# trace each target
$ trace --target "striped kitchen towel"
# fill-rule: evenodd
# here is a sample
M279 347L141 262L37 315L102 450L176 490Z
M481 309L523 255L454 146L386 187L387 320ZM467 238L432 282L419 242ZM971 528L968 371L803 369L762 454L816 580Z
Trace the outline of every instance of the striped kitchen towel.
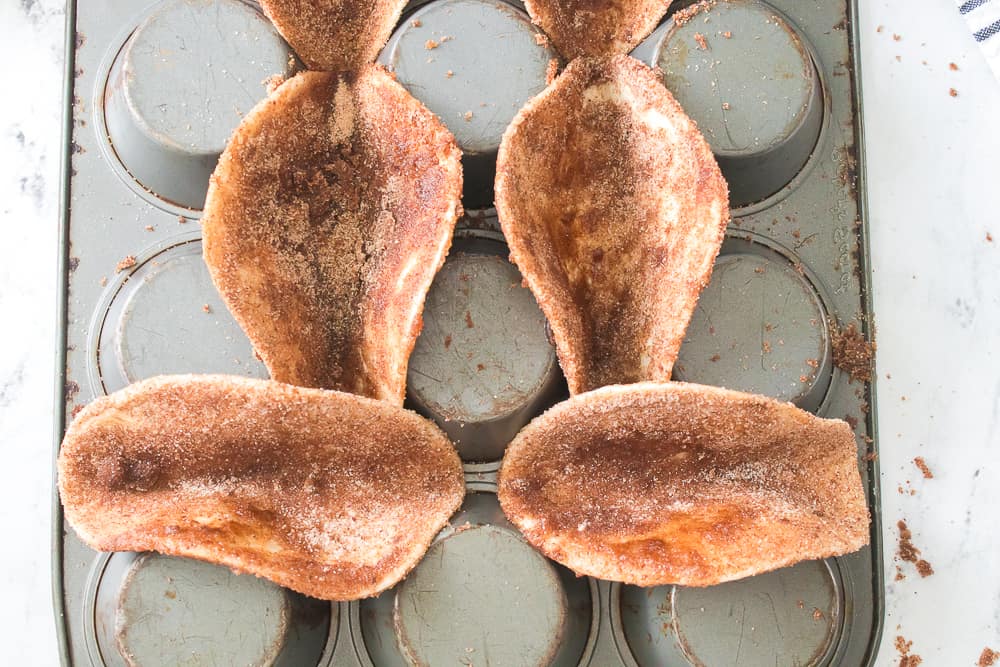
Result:
M1000 80L1000 0L955 0L960 12L965 18L996 77Z

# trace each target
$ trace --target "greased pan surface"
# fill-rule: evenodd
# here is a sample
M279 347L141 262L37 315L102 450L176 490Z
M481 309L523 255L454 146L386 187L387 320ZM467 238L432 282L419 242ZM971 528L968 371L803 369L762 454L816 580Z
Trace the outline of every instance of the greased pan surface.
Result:
M721 0L699 11L680 1L632 55L665 71L664 82L705 134L729 183L734 215L710 283L702 294L675 366L675 378L771 395L826 417L846 418L857 434L859 461L873 515L872 546L849 556L813 562L710 588L641 588L576 577L531 549L503 516L496 501L496 472L506 444L525 423L568 395L542 315L512 264L492 207L495 153L505 126L525 101L543 89L554 50L517 3L500 0L432 0L409 5L379 59L452 130L465 154L465 207L451 251L426 300L423 331L409 363L407 405L441 424L465 461L466 502L408 579L375 599L346 604L322 603L223 568L152 554L98 554L81 544L55 507L53 568L64 665L252 664L267 665L726 665L870 665L883 623L877 463L862 457L876 451L874 386L838 367L833 344L850 323L871 334L871 319L855 2ZM302 67L253 2L237 0L74 0L69 5L62 235L58 438L81 405L140 379L163 373L210 372L266 377L268 373L222 303L201 258L200 215L207 179L230 131L266 92L265 79Z

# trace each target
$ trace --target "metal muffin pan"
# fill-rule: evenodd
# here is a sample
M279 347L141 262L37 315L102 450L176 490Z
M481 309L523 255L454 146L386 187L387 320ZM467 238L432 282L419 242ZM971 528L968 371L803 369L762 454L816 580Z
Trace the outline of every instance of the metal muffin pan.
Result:
M856 321L867 332L870 315L855 23L856 3L722 0L678 26L670 16L633 54L655 67L705 133L730 183L734 217L710 284L703 294L681 350L676 378L761 392L855 424L861 466L873 515L871 548L705 589L665 586L649 590L576 576L532 550L503 516L495 497L496 475L505 445L525 423L568 395L543 316L511 263L491 204L496 150L505 127L524 101L543 89L554 52L517 3L504 0L436 0L411 3L380 58L412 93L442 117L464 149L466 217L460 222L448 260L432 286L409 371L407 405L436 421L455 442L466 467L467 501L406 580L377 598L339 605L316 601L224 568L155 554L97 554L82 544L54 510L54 578L64 665L248 664L273 665L690 665L741 664L864 665L872 663L883 623L877 463L860 458L875 446L874 386L855 382L833 365L834 328ZM265 95L267 77L288 75L298 64L252 3L239 0L162 0L142 7L123 0L76 0L69 5L61 322L58 434L83 404L136 380L162 373L217 371L264 378L268 374L213 288L200 255L199 211L217 155L242 114Z

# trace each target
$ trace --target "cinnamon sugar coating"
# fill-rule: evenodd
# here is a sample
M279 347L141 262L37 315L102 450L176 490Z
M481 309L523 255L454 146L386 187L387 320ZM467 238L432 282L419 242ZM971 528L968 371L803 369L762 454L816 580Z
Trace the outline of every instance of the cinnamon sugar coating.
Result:
M699 294L709 280L729 216L727 187L705 139L651 69L627 55L601 59L580 58L572 62L553 84L525 106L507 129L500 148L496 184L496 208L514 260L551 325L561 365L573 394L610 384L668 380Z
M758 574L800 561L850 553L869 543L869 517L857 462L857 449L851 428L843 421L820 419L789 404L754 395L687 383L644 384L607 387L570 398L531 422L509 446L500 471L499 498L505 514L542 553L583 575L643 586L669 585L704 586Z
M162 376L139 383L89 404L69 426L58 459L59 488L66 518L84 542L100 551L152 551L204 560L261 576L307 595L334 601L372 596L402 580L463 500L464 484L460 461L449 439L429 421L387 403L341 393L227 376Z
M351 75L304 71L286 82L248 115L231 139L212 178L203 219L204 256L216 287L275 379L297 385L340 390L402 404L408 360L420 330L422 305L434 276L444 261L459 212L462 187L460 152L446 127L382 68L372 64Z

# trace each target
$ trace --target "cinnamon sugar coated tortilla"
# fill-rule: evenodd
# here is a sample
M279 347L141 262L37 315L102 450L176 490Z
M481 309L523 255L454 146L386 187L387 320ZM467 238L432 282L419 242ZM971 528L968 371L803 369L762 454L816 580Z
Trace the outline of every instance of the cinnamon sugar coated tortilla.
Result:
M282 85L243 120L222 156L211 181L202 224L204 256L217 289L276 380L298 385L340 390L402 404L408 360L421 326L421 312L427 291L448 250L459 213L462 184L460 153L451 135L433 114L401 87L382 67L371 65L349 74L302 72Z
M499 476L499 499L506 515L540 551L579 574L642 586L666 585L705 586L758 574L802 561L850 553L869 543L869 519L852 430L844 421L820 419L789 404L758 396L711 387L675 382L607 387L574 397L554 407L523 429L509 446Z
M506 131L499 152L496 185L496 209L512 255L550 324L561 365L573 394L610 384L668 380L699 293L709 280L729 216L727 187L705 139L651 69L627 55L607 58L577 58L553 83L523 108Z
M261 576L304 594L323 599L346 600L374 595L398 582L414 566L465 496L462 469L455 449L437 426L413 413L383 402L340 393L235 377L207 375L156 377L94 401L77 416L65 435L58 461L59 489L67 520L84 542L99 551L152 551L204 560Z
M525 6L535 23L545 31L561 54L568 60L581 56L594 56L628 53L653 31L671 4L671 0L525 0Z
M373 62L388 39L407 0L261 0L262 10L310 69L329 71L346 71Z

